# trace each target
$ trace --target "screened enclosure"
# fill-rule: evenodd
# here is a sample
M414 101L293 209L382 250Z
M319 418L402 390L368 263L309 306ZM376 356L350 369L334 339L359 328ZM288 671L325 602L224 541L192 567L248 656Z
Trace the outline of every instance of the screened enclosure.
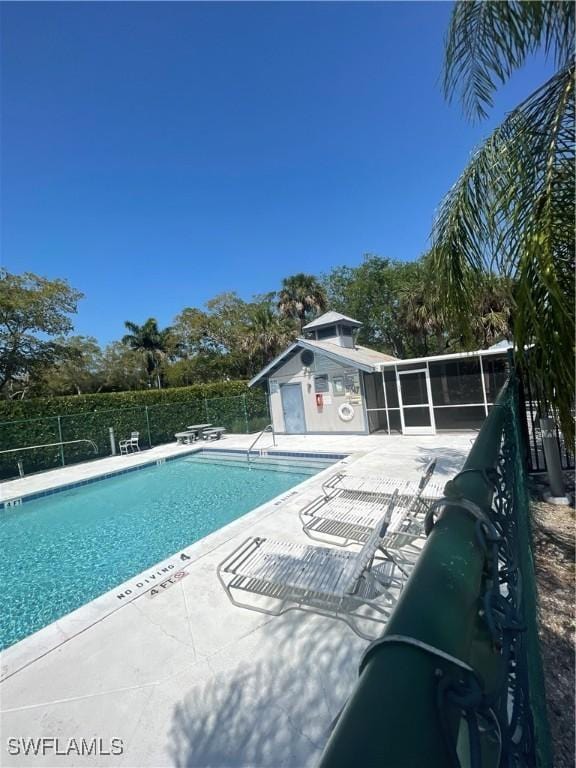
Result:
M498 392L505 382L509 366L506 350L499 349L431 357L414 360L383 363L379 373L364 374L364 388L369 432L399 432L406 434L434 434L439 430L472 430L479 429L495 400Z

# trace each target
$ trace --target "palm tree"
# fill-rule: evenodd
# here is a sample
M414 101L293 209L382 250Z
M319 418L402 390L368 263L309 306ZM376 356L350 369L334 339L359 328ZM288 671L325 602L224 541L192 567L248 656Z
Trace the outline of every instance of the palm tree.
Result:
M445 334L446 327L443 316L439 311L438 304L430 300L429 289L423 285L410 287L401 293L398 309L398 318L400 323L409 335L413 336L422 344L412 350L417 356L421 354L428 355L432 353L439 354L443 352L446 345ZM432 351L429 346L431 340L435 341Z
M266 302L255 306L250 319L241 336L241 347L253 363L254 372L264 367L285 347L294 339L296 332L292 324L275 313L270 303Z
M150 318L141 326L129 321L125 321L125 327L131 332L122 338L122 343L128 346L133 350L142 354L144 358L150 387L152 386L152 380L155 374L157 388L161 388L161 380L160 369L163 361L174 354L172 342L172 329L169 327L159 330L156 318Z
M505 339L509 340L512 335L512 300L514 287L508 280L492 275L488 275L478 283L475 295L471 297L469 308L470 326L473 332L477 347L484 349L493 344Z
M573 342L574 338L574 185L574 41L575 27L574 4L567 2L497 2L490 0L460 0L454 7L445 50L444 87L448 100L458 95L469 118L483 118L491 104L496 85L505 83L530 54L541 48L555 56L556 73L518 106L473 154L470 163L442 203L433 230L434 263L446 311L466 319L469 291L479 274L494 273L514 279L514 336L519 364L529 371L541 390L541 406L551 406L557 413L568 442L574 435L571 408L574 392ZM533 345L536 354L525 353Z
M281 315L286 318L293 318L299 320L300 331L307 320L326 310L327 306L327 298L323 287L313 275L299 273L283 279L278 298L278 308Z
M448 330L446 326L446 318L434 289L434 275L432 271L431 255L427 252L416 262L402 266L398 281L394 288L395 312L395 323L401 330L406 351L417 357L421 355L440 354L446 350L448 339Z

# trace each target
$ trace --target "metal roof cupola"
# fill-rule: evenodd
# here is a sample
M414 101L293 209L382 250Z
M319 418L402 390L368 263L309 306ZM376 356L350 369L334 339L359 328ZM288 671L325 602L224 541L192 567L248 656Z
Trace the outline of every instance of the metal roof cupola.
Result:
M302 329L307 338L313 339L317 341L328 341L333 344L343 347L350 348L354 348L354 332L363 325L361 322L334 311L329 311L305 325Z

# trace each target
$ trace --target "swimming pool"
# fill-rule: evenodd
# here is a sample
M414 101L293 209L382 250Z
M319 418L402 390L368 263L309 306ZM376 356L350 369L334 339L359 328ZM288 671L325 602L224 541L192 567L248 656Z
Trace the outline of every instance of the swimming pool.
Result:
M60 492L0 511L0 578L2 607L0 613L0 648L5 648L79 607L176 552L298 484L331 463L299 460L270 460L249 470L245 460L212 459L208 456L194 455Z

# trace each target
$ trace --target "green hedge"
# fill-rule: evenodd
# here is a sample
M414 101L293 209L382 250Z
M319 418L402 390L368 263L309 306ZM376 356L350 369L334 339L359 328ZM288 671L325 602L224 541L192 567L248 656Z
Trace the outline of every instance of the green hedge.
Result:
M25 400L0 400L0 422L51 416L64 415L81 412L116 409L137 406L172 403L181 403L195 398L206 399L221 397L228 397L246 394L251 397L264 397L261 390L249 389L244 381L230 381L158 390L156 389L68 396L40 398Z
M140 432L140 447L149 447L173 441L175 432L180 431L189 424L208 422L225 427L229 432L242 433L259 431L269 422L268 408L265 395L261 389L248 389L244 382L226 382L171 389L46 398L20 401L0 401L0 444L2 450L32 445L88 438L97 444L99 456L110 455L109 427L113 427L117 441L135 430ZM17 461L22 460L26 474L60 466L94 458L94 450L87 442L74 445L40 449L0 455L0 478L4 479L18 475Z

